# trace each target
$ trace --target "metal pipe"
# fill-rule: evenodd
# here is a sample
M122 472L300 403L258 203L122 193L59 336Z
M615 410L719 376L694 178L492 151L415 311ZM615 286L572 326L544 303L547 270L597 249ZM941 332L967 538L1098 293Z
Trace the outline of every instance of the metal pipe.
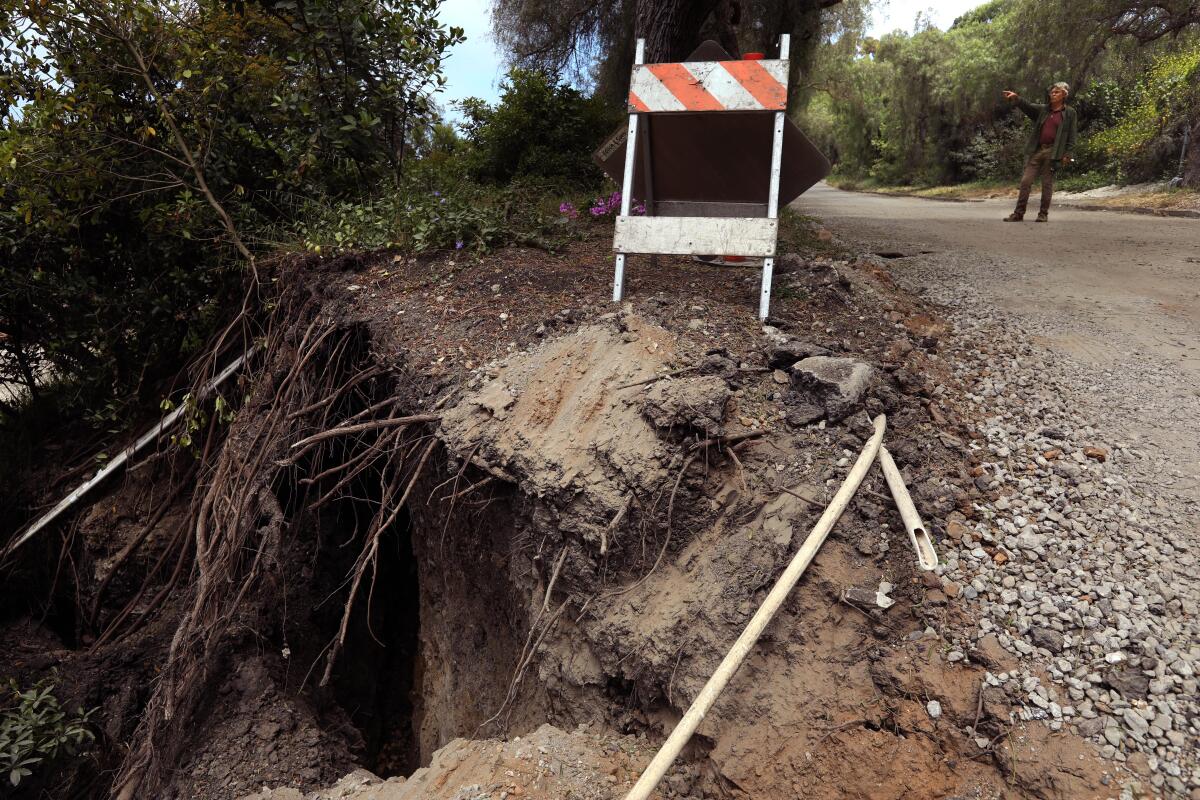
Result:
M735 643L629 793L624 800L646 800L658 784L707 714L811 562L857 490L879 451L886 426L885 415L879 415L874 421L874 431L841 487L800 548Z
M639 117L638 113L630 113L627 132L625 167L622 184L621 217L628 217L630 213L633 178L635 167L634 161ZM623 253L618 253L615 259L613 302L619 302L623 299L624 271L627 256ZM636 45L634 64L639 65L644 62L645 40L638 38Z
M144 434L132 445L123 450L93 477L82 484L64 498L49 511L32 524L0 553L1 562L106 478L122 466L132 457L158 438L163 432L171 427L184 413L186 407L181 405L159 421L154 427ZM236 371L253 349L232 362L210 382L203 387L197 395L199 401Z
M768 197L767 218L774 219L778 217L778 203L781 173L781 162L786 111L775 112ZM773 277L774 255L764 258L760 290L759 320L764 322L769 314L770 299ZM780 50L779 59L786 64L789 58L790 42L790 34L782 34L780 38ZM785 68L785 75L789 74Z

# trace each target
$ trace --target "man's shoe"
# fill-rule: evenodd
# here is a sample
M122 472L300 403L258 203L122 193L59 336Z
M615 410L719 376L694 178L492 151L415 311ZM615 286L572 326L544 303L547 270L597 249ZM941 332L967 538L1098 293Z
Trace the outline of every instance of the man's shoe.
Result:
M1003 221L1010 222L1018 222L1023 221L1023 215L1014 212L1008 216L1003 219Z
M1043 223L1048 222L1048 214L1043 212L1044 213L1039 213L1036 219L1037 222L1041 222Z

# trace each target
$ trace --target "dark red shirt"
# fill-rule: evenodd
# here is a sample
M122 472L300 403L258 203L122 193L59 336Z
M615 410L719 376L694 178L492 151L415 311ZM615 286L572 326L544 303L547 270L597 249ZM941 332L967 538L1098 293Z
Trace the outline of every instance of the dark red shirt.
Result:
M1042 127L1039 142L1041 146L1054 145L1058 130L1062 122L1063 116L1062 109L1055 111L1051 111Z

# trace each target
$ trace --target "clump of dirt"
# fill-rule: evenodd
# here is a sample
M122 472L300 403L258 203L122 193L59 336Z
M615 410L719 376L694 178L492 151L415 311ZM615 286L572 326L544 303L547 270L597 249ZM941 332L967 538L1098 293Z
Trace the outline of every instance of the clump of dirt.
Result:
M888 444L936 531L950 512L971 515L976 488L965 430L939 405L948 372L936 355L945 327L904 325L925 312L872 262L782 258L774 316L765 329L754 318L758 274L662 258L658 270L631 264L628 301L617 309L603 302L609 277L607 243L596 239L557 255L511 249L472 263L451 255L420 262L385 253L289 272L305 311L267 340L248 402L225 436L211 439L194 498L186 490L155 520L157 506L128 498L120 541L157 541L111 589L53 661L92 698L117 679L123 710L104 708L114 746L130 742L161 763L151 731L174 725L177 763L155 795L236 798L274 784L266 797L298 797L361 765L392 781L339 787L357 797L618 797L698 692L802 541L871 432L868 416L888 414ZM970 658L948 664L943 630L968 622L948 582L918 570L881 475L874 472L661 791L664 797L723 798L1002 796L1014 789L1041 798L1102 796L1099 764L1083 739L1014 723L1002 699L981 693L983 668ZM101 514L80 525L79 596L91 597L122 545ZM210 531L218 530L230 568L205 583ZM857 603L846 589L893 584L889 608ZM137 628L106 635L123 601ZM838 374L813 384L814 359L835 359ZM140 648L137 665L119 661L133 642ZM151 569L163 552L179 569Z
M607 732L592 732L584 727L568 733L546 723L528 735L508 741L455 739L435 754L431 764L406 778L398 777L383 781L364 771L352 773L329 789L303 794L293 789L265 789L242 800L471 800L504 796L534 800L605 800L617 792L627 792L653 752L644 737L620 736Z

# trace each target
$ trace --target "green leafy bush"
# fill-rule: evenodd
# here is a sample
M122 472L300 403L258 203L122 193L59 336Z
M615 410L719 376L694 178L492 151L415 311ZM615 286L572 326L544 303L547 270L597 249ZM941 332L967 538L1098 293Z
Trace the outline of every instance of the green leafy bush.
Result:
M502 85L500 100L494 107L474 97L462 102L464 135L471 146L466 155L468 170L479 181L503 184L520 176L595 186L603 176L591 160L591 153L620 121L598 98L590 97L542 72L514 68Z
M0 381L32 385L46 372L91 388L89 405L127 399L140 387L175 371L242 290L241 262L218 204L249 243L258 241L315 197L353 198L401 181L421 127L428 124L446 50L462 39L462 31L439 24L437 0L309 0L304 3L191 3L184 0L115 0L96 2L0 0L0 192ZM14 412L0 404L0 417Z
M61 755L78 755L95 737L87 725L93 710L86 712L79 708L73 715L63 709L54 694L56 676L40 681L23 692L13 678L8 680L7 700L0 706L0 773L7 775L8 784L17 787L36 770L48 764Z
M1088 147L1093 153L1105 155L1120 166L1123 177L1136 180L1157 177L1174 165L1178 151L1169 133L1187 123L1190 114L1200 113L1200 44L1178 51L1161 55L1140 83L1113 126L1099 131L1090 137Z
M1024 160L1024 149L1028 133L1008 118L993 125L987 126L976 132L962 148L949 151L948 157L957 175L964 181L1006 180L1020 174Z
M281 231L280 239L296 241L303 249L318 253L332 253L363 249L396 248L412 252L423 252L442 249L468 250L480 252L510 244L526 244L550 249L570 232L557 210L559 203L557 185L529 179L518 180L504 186L485 185L457 176L447 170L420 168L414 171L401 189L378 198L335 202L313 202L302 211L293 229Z

